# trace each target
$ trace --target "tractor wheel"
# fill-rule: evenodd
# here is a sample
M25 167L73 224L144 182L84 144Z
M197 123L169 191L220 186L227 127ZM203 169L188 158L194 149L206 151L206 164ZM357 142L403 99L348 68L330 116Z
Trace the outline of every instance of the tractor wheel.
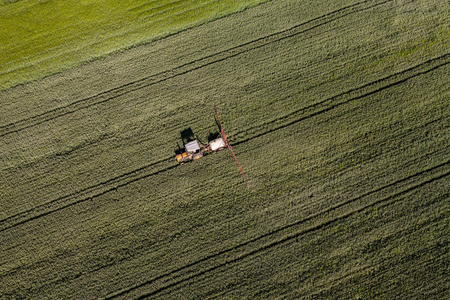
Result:
M193 155L193 160L196 160L201 158L202 156L203 158L203 154L204 153L200 152Z

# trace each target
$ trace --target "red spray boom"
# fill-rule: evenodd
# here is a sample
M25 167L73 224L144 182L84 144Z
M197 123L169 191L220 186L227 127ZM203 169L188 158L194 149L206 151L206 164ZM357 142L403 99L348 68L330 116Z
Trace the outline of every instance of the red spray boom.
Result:
M231 152L238 166L240 171L244 178L249 188L251 187L240 165L230 144L228 141L226 134L224 132L222 125L220 121L219 113L218 112L217 104L215 101L215 107L217 119L220 127L221 132L220 133L225 143L225 144Z

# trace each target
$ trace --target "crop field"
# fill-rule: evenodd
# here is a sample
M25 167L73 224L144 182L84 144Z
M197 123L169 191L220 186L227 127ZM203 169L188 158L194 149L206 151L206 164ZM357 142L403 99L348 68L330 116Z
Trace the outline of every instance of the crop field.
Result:
M36 0L0 0L0 7L0 85L0 89L35 80L96 59L103 56L164 37L197 25L228 15L264 1L265 0L198 0L194 1L180 0L68 0L64 1Z
M38 63L45 54L23 62L49 73L14 82L3 76L0 104L0 298L9 299L337 299L444 299L449 292L449 283L450 73L450 2L435 0L354 0L318 1L275 0L269 1L230 1L230 11L219 7L219 1L205 1L220 12L210 18L200 16L196 22L170 28L170 34L142 33L123 47L106 43L98 54L75 50L70 63L50 60L52 65ZM181 134L188 129L204 144L219 131L215 120L214 100L218 105L222 124L252 188L248 188L229 150L223 150L179 166L174 155L182 144ZM118 23L112 35L147 26L142 19L139 23ZM122 7L125 13L131 6L170 1L132 1ZM50 34L45 48L65 49ZM34 1L2 1L1 10L10 5L28 5ZM105 37L86 27L88 40L94 36L100 45ZM12 69L22 66L12 58L6 59Z

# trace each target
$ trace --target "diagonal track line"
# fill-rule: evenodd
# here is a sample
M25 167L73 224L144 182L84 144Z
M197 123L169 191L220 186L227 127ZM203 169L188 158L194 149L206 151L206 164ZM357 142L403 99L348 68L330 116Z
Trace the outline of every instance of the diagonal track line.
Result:
M305 234L316 231L336 222L347 218L377 205L385 204L389 201L433 182L447 177L450 173L448 166L450 163L450 159L442 163L373 190L351 199L344 201L296 222L284 226L260 236L230 248L221 251L144 282L107 295L104 299L113 299L134 292L151 285L156 285L160 280L162 286L156 288L151 292L142 294L137 299L143 299L157 294L189 280L228 265L236 263L248 257L293 240ZM358 208L343 212L337 216L326 221L298 230L296 228L315 220L320 217L331 214L339 209L343 209L359 201L363 201L366 197L375 197L378 196L376 200L361 204ZM399 191L394 190L399 186L405 186ZM251 244L267 242L261 246ZM200 271L192 270L195 267L200 268ZM250 250L246 251L243 248L249 246ZM285 233L280 238L275 235ZM417 182L422 176L426 177L419 182ZM393 193L389 193L389 189L394 189ZM236 254L240 249L244 250L240 253ZM226 256L235 256L230 259ZM208 264L209 266L202 266L202 264ZM382 195L387 192L389 195ZM274 235L277 239L274 241Z
M121 175L81 190L58 198L37 206L4 219L0 220L0 232L4 231L25 223L75 205L98 197L124 186L142 179L162 173L174 168L179 165L172 165L156 171L152 169L174 159L170 157Z
M76 112L111 100L129 93L191 72L223 61L282 40L293 37L342 18L352 14L370 9L394 1L392 0L366 0L337 10L313 19L285 30L262 37L222 51L192 61L177 67L123 85L100 93L96 95L75 101L65 106L58 107L40 114L11 123L6 125L0 126L0 137L15 133L23 130Z
M445 66L450 63L450 54L446 54L438 58L432 59L417 66L351 90L320 102L309 107L298 110L297 112L301 112L299 116L294 113L288 114L283 120L292 117L296 118L285 123L277 124L278 126L274 128L264 128L269 124L276 123L273 121L252 129L266 129L266 130L253 135L249 134L247 129L245 133L246 138L233 143L232 146L238 145L271 133L324 113L351 102L379 92L407 81L418 76L426 74L438 68ZM114 178L68 195L56 199L12 216L6 218L0 221L0 232L10 229L22 224L89 200L105 194L116 189L145 178L165 172L178 166L178 163L155 172L150 168L168 162L173 158L169 157L160 161L131 171ZM347 98L353 94L353 98Z
M236 145L247 142L247 141L287 127L304 120L329 111L341 106L361 99L365 97L370 96L398 85L416 77L423 75L450 64L450 52L443 55L429 60L410 68L374 81L353 89L341 93L337 95L308 106L299 109L284 116L247 129L243 132L236 132L234 136L245 136L248 138L240 139L234 144ZM257 133L251 134L252 131Z

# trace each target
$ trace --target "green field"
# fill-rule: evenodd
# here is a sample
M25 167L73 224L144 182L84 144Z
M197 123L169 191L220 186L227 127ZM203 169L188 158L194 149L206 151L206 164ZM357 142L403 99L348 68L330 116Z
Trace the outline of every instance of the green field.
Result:
M450 83L450 3L436 0L397 1L357 0L319 1L274 0L244 2L252 7L225 9L211 0L211 10L232 12L179 27L155 40L150 34L122 45L104 43L101 26L112 26L107 19L94 19L100 27L86 27L76 35L87 37L86 43L104 45L97 54L74 50L71 63L54 60L51 67L43 63L45 54L23 62L57 75L35 78L31 69L23 73L28 83L17 85L5 78L0 96L0 298L9 299L274 299L445 299L449 289L449 267ZM252 187L248 189L230 152L225 150L184 165L177 165L174 153L181 144L180 133L189 127L203 143L218 130L213 112L216 99L224 128ZM42 34L49 37L41 49L66 49L64 42L55 40L52 29L42 27ZM146 28L146 22L129 24L125 21L109 31L115 37L136 27ZM2 14L12 14L7 6L29 8L37 1L20 1L2 5ZM130 2L113 14L126 17L129 7L140 7ZM11 56L7 59L11 69L22 68ZM153 6L166 1L146 1Z
M102 57L108 54L161 38L200 24L205 23L265 1L263 0L198 0L194 1L180 0L136 0L132 1L106 0L59 1L19 0L1 0L0 8L0 90L41 78Z

